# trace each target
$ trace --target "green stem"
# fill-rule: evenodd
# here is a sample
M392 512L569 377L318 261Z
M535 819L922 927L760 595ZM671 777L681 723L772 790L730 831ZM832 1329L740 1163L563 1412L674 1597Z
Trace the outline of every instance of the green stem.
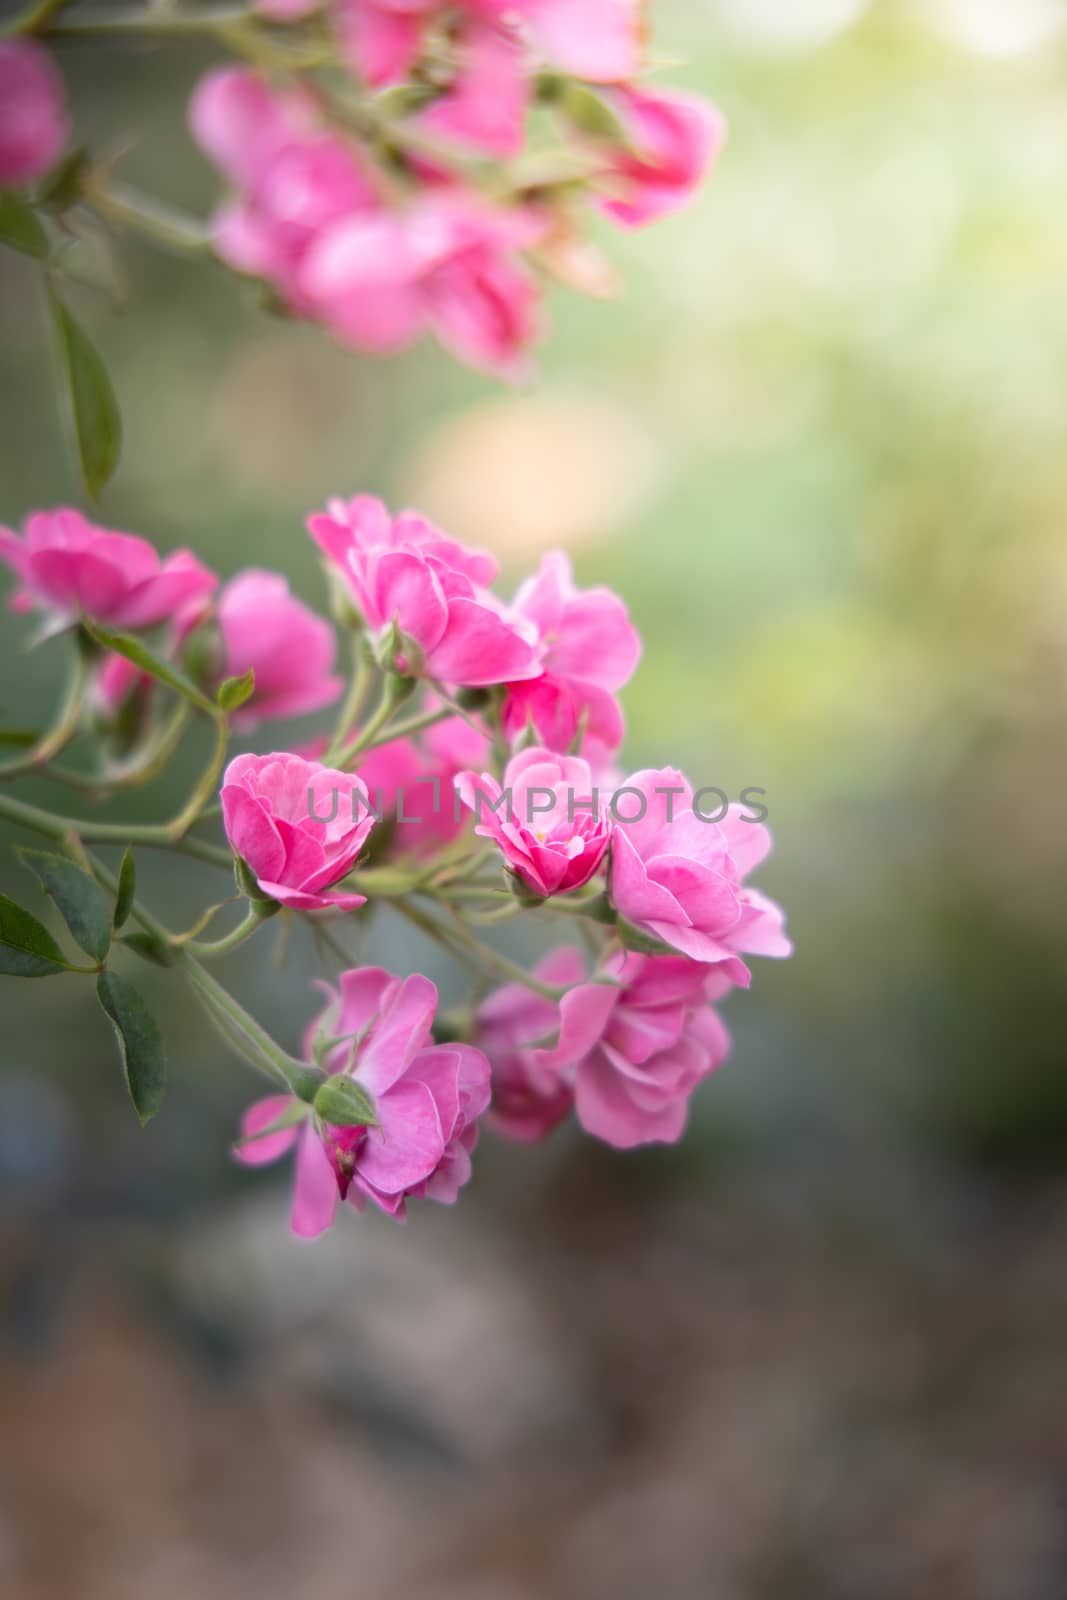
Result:
M207 226L182 214L159 201L126 186L95 179L86 184L82 197L85 203L103 218L128 230L137 232L168 248L187 254L199 255L209 253L212 247L210 230Z
M227 954L248 940L258 929L278 908L277 903L254 901L249 904L248 912L239 925L228 934L214 941L199 941L191 938L184 946L199 959L207 959Z
M338 757L343 754L350 732L362 713L370 678L371 662L363 636L357 635L354 642L352 678L338 717L333 737L329 746L321 759L324 765L332 766Z
M205 1009L231 1043L236 1045L244 1057L257 1065L288 1091L303 1099L313 1098L315 1088L322 1080L324 1073L288 1056L251 1015L187 951L178 951L177 962Z
M71 0L37 0L37 3L31 6L24 12L0 25L0 37L8 37L33 33L42 30L52 17L69 4Z
M357 755L365 754L393 740L412 736L428 728L450 719L456 714L451 708L447 707L430 712L423 713L395 724L380 735L369 740L362 736L356 745L342 752L341 763L342 769Z
M171 848L196 859L232 869L233 858L229 853L191 838L174 839L167 826L141 826L125 823L101 823L56 814L0 793L0 816L45 836L61 841L73 834L87 843L108 844L130 844L161 848Z
M452 923L452 931L467 951L484 967L511 981L520 983L532 991L550 1000L557 1000L566 992L566 988L546 984L480 940L463 920L459 911L448 907Z
M7 781L44 767L69 744L77 733L91 676L90 648L84 648L75 643L75 656L63 702L53 727L24 755L0 766L0 780Z
M383 733L397 708L409 698L413 690L413 681L391 673L386 677L379 703L358 736L344 748L340 760L342 768L346 766L359 755L396 736L395 732Z
M118 7L65 17L46 29L53 36L135 33L151 35L200 34L214 34L220 29L257 20L255 9L240 5L201 6L192 11L167 10L162 7Z
M168 842L177 842L186 834L215 793L226 757L229 737L229 727L225 715L218 715L215 719L215 742L209 762L184 807L169 823L162 825Z

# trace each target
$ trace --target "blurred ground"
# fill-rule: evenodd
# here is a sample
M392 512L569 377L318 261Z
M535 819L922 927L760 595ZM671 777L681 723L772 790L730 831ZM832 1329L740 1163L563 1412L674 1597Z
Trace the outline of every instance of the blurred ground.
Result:
M250 1084L160 976L150 989L174 1062L167 1112L142 1135L127 1113L108 1031L76 987L0 989L0 1281L5 1309L0 1379L0 1590L21 1600L350 1592L366 1597L645 1595L723 1600L1060 1600L1067 1591L1067 1297L1067 839L1062 800L1067 784L1067 295L1067 7L1054 0L674 0L657 8L671 78L716 95L733 127L719 175L695 210L639 237L603 236L626 292L615 306L556 298L540 381L506 394L427 350L385 365L345 357L310 330L266 318L227 278L123 246L123 314L97 293L77 299L124 400L127 452L103 511L114 525L195 547L225 574L249 562L284 566L309 602L324 594L302 517L329 494L366 489L423 505L460 537L493 545L516 579L549 544L566 544L582 580L625 592L648 648L627 700L632 766L670 761L723 788L765 787L778 848L760 883L787 905L798 952L729 1008L735 1057L702 1092L684 1145L620 1160L577 1141L518 1156L486 1141L458 1212L418 1211L405 1231L353 1220L322 1248L300 1249L285 1236L283 1180L232 1172L226 1146ZM143 124L125 174L173 202L205 210L212 180L181 135L183 98L208 57L193 49L120 53L64 46L82 125L100 147ZM5 521L76 494L57 426L31 264L0 260L0 477ZM235 989L292 1046L311 1008L312 953L297 941L286 980L243 951L225 967ZM60 677L61 649L24 657L14 625L0 635L0 708L43 719ZM147 897L177 924L191 921L215 880L144 861ZM374 959L449 976L389 927L374 935ZM185 779L138 798L144 816L166 815Z

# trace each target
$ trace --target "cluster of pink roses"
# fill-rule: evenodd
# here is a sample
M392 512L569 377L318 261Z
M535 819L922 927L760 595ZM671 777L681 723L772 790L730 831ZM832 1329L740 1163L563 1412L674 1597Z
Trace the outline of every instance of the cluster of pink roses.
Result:
M469 158L515 159L524 149L527 110L538 93L553 105L569 147L584 155L583 187L602 211L623 226L639 226L676 209L692 195L723 140L723 122L713 107L691 96L633 87L641 62L640 0L338 0L331 13L340 48L357 83L387 92L348 108L307 83L279 89L246 67L217 69L202 79L190 106L194 138L223 172L235 195L214 218L215 249L231 267L267 281L291 311L326 325L341 342L362 350L392 352L430 331L459 358L480 369L515 378L540 327L540 287L530 267L540 257L562 259L574 234L575 173L556 183L518 181L509 197L474 185ZM276 22L295 22L317 8L317 0L264 0L259 9ZM568 114L568 80L596 94L593 127Z
M672 769L638 771L620 784L614 762L624 731L617 696L636 668L642 647L622 601L607 588L577 589L565 556L550 554L509 603L493 591L497 563L487 553L467 548L412 511L394 516L375 498L334 501L307 521L367 654L408 696L422 679L427 700L419 731L375 743L341 771L294 752L237 755L226 769L220 797L227 839L263 897L301 913L351 913L366 903L360 860L377 829L392 860L427 858L455 841L472 812L474 832L492 843L521 904L560 903L611 930L593 969L572 947L557 948L535 971L533 989L510 983L483 1002L463 1043L433 1044L436 993L424 977L401 981L373 968L346 972L308 1047L318 1065L353 1080L374 1110L366 1122L336 1126L294 1097L270 1097L247 1113L239 1154L253 1165L297 1149L296 1230L314 1234L330 1221L339 1197L399 1214L412 1195L451 1200L466 1178L479 1117L488 1108L498 1130L520 1141L543 1137L573 1109L585 1131L619 1148L680 1138L693 1089L726 1058L730 1040L711 1003L751 980L745 957L789 955L781 910L746 881L772 848L768 829L735 806L708 817L684 775ZM252 669L256 682L236 719L249 732L263 719L315 710L340 696L334 630L291 595L284 578L255 570L223 585L186 550L163 559L142 539L96 527L78 512L62 509L29 516L23 535L0 528L0 556L19 578L13 606L43 611L50 631L88 620L124 629L165 628L166 646L207 687ZM103 658L96 695L136 692L137 669L125 656ZM450 712L457 694L472 693L481 718L475 727ZM403 819L389 832L385 807L403 794Z

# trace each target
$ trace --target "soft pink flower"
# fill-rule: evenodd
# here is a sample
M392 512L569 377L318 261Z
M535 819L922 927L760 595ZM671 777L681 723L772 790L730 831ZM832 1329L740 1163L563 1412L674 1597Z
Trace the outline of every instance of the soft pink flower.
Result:
M478 368L511 379L524 372L526 353L540 331L538 286L520 261L520 252L544 232L544 219L532 210L496 208L461 190L443 187L425 192L404 210L355 213L321 230L300 269L301 298L341 341L363 350L398 350L429 330L458 358Z
M282 575L250 568L227 583L219 595L217 613L224 653L219 677L241 676L251 668L256 675L253 696L231 719L237 731L251 731L263 718L296 716L317 710L335 701L343 690L343 680L333 674L336 655L336 638L332 627L291 594L288 583Z
M64 81L50 54L32 39L17 38L0 41L0 187L21 187L44 175L57 161L65 146L69 130Z
M575 890L585 885L600 868L612 833L606 805L597 795L588 763L577 757L562 757L534 746L513 757L506 768L502 787L489 773L461 772L455 783L461 799L475 814L477 835L496 842L508 867L534 895L545 897Z
M544 1040L556 1040L560 1027L559 1004L517 983L503 986L490 995L478 1012L476 1038L491 1065L493 1091L488 1123L503 1135L517 1142L530 1143L544 1139L566 1118L575 1103L573 1085L556 1065L543 1066ZM578 950L565 946L552 952L533 969L538 980L560 988L581 985L586 977L585 963Z
M597 981L584 981L583 963L576 950L559 949L536 970L544 981L569 988L558 1004L532 995L521 985L508 985L491 996L479 1013L479 1041L490 1057L493 1075L493 1121L506 1135L523 1140L542 1137L563 1117L572 1095L579 1123L590 1134L617 1148L678 1141L686 1125L689 1099L696 1086L727 1058L730 1040L723 1023L707 1003L729 987L721 975L683 959L617 954L608 961Z
M362 968L341 974L338 993L329 989L327 1007L309 1033L309 1040L327 1035L322 1061L330 1073L346 1073L372 1098L377 1126L337 1127L320 1122L292 1096L273 1096L251 1105L242 1120L242 1139L234 1154L247 1165L266 1165L296 1148L292 1228L301 1237L315 1237L331 1225L340 1199L361 1211L367 1198L388 1214L403 1218L408 1198L424 1197L450 1205L469 1178L478 1120L489 1101L489 1066L482 1052L466 1044L433 1045L431 1030L437 1004L436 986L419 974L401 980L380 969ZM294 1124L272 1133L264 1131L291 1118Z
M71 508L32 513L26 520L24 538L0 526L0 558L17 574L21 586L11 602L14 610L42 609L50 614L57 625L76 621L80 616L124 630L153 627L190 601L210 594L219 581L189 550L179 550L162 560L152 545L139 537L100 528Z
M421 123L430 133L462 145L470 146L503 160L516 156L523 149L524 121L529 96L528 71L521 45L511 32L494 24L475 20L461 35L456 45L461 62L453 85L422 114Z
M628 147L611 151L607 175L602 181L601 210L626 227L639 227L677 210L689 202L720 151L726 136L726 123L716 106L692 94L639 91L628 86L607 91L607 97L626 131Z
M614 797L615 830L611 854L610 896L621 917L699 963L720 964L733 982L748 983L747 968L737 959L741 953L783 958L792 953L780 908L743 881L766 858L773 844L767 827L744 820L743 808L733 805L721 822L703 820L720 809L713 802L705 805L681 773L673 769L638 771Z
M454 792L454 779L467 765L485 765L489 752L489 741L459 717L430 728L418 740L398 739L385 743L359 759L358 773L365 783L376 813L380 813L380 826L390 830L390 855L424 856L442 848L460 833L467 817Z
M535 43L546 58L562 72L593 82L616 82L633 76L640 65L642 0L517 0L515 7L529 18Z
M236 198L217 213L213 227L215 246L221 258L238 271L267 279L294 310L305 315L313 314L301 288L301 270L309 248L329 224L374 210L380 202L375 184L351 143L323 128L312 98L297 91L279 95L252 71L244 68L221 68L208 73L196 89L189 108L190 127L198 143L220 167L236 191Z
M412 511L392 517L380 499L359 495L350 501L334 500L307 521L309 532L344 578L368 628L382 641L395 626L400 638L395 664L400 671L451 685L487 686L538 672L533 646L521 621L509 617L487 589L497 570L492 556L465 548Z
M640 0L463 0L456 6L449 0L339 0L339 25L352 67L372 85L401 82L409 77L420 55L426 19L454 10L465 14L467 21L509 36L517 44L521 38L532 47L525 72L532 76L540 59L550 62L562 71L591 81L612 82L630 77L640 64ZM525 26L516 30L515 23L519 18Z
M373 87L401 82L408 77L420 54L422 22L425 15L439 9L441 0L338 0L337 15L341 40L353 70Z
M556 551L543 557L539 571L520 587L513 608L536 629L541 649L542 674L523 683L509 684L503 710L503 728L508 739L517 739L530 725L538 742L557 751L569 750L580 731L595 744L614 751L623 742L624 724L615 693L629 681L641 657L641 640L620 597L604 587L581 591L575 587L569 559Z
M246 753L233 759L225 771L221 793L225 832L232 848L247 864L266 896L302 912L327 909L351 910L365 903L365 895L330 888L353 870L375 821L363 780L293 754L279 753L260 756Z

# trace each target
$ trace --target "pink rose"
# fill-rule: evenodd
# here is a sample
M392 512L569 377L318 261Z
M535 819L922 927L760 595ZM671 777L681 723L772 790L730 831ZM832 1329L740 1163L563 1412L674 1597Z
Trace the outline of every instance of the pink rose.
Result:
M535 746L513 757L506 768L502 787L489 773L463 772L455 781L462 802L475 812L477 834L498 844L507 866L534 895L545 897L572 891L584 886L601 867L612 832L606 809L596 794L589 764L580 758L559 756Z
M457 43L460 65L451 87L424 112L420 120L430 134L482 151L503 161L521 153L525 132L524 121L529 96L528 69L520 44L508 30L495 25L476 21L461 33Z
M393 518L380 500L359 495L347 503L337 499L307 521L309 532L344 578L368 628L384 643L395 625L400 640L395 665L399 671L453 685L486 686L536 673L538 668L528 629L508 616L486 587L495 575L496 564L488 554L469 550L446 536L415 512L404 512Z
M727 124L719 111L709 102L685 93L641 92L628 86L610 90L606 97L624 125L629 147L612 151L608 173L603 182L604 194L599 206L610 217L627 227L639 227L681 208L691 199L724 144Z
M691 1092L729 1055L729 1034L708 1001L721 995L729 983L719 975L681 958L650 958L620 953L609 959L601 975L608 982L583 981L583 963L576 950L559 949L537 969L544 981L572 985L557 1006L531 995L522 985L508 985L491 996L479 1013L479 1041L491 1059L493 1078L493 1121L506 1135L523 1140L544 1136L564 1114L572 1096L580 1125L590 1134L617 1148L678 1141L685 1129ZM554 1045L539 1042L555 1036Z
M336 640L332 626L291 595L286 578L270 572L252 569L239 574L222 588L218 602L218 620L223 646L223 664L219 677L241 676L251 668L256 675L253 696L231 718L237 731L251 731L263 718L296 716L317 710L335 701L343 690L343 680L332 674L336 656Z
M35 512L26 519L24 538L0 526L0 559L13 569L22 584L12 600L13 610L41 609L52 614L57 625L77 621L80 616L124 630L148 628L158 624L187 602L211 594L219 581L190 551L180 550L162 560L152 545L139 537L99 528L74 509Z
M643 0L519 0L515 8L528 17L535 42L545 57L562 72L592 82L614 82L634 76L640 66L641 48L641 11Z
M641 657L642 644L622 600L606 587L582 591L575 588L569 559L559 551L544 556L539 571L521 586L514 603L515 612L534 626L541 645L542 675L509 686L503 709L503 729L509 740L519 738L530 725L538 742L554 750L568 751L579 732L607 750L615 750L622 742L625 727L615 693L629 681Z
M367 787L375 811L381 815L380 829L389 829L390 855L424 856L442 848L459 834L467 817L454 792L454 777L468 765L488 762L489 741L458 717L426 730L417 742L407 739L392 740L360 757L357 770Z
M700 963L721 964L732 981L747 984L748 970L738 958L742 952L784 959L792 953L780 908L742 880L769 855L773 842L765 825L745 821L742 807L732 806L720 823L705 819L719 812L722 802L703 804L682 774L673 769L638 771L615 795L610 894L618 913L637 928Z
M478 368L506 378L518 378L525 369L525 354L539 333L539 288L520 260L520 252L544 233L545 221L532 209L491 207L477 197L444 186L424 192L406 210L354 213L321 230L300 270L300 292L305 302L344 344L376 351L400 349L429 330L458 358Z
M374 823L366 788L360 779L292 754L278 753L260 756L244 753L230 762L224 775L221 797L225 831L233 851L246 862L265 895L297 910L351 910L365 903L365 896L347 891L327 892L353 869Z
M431 1030L437 1004L436 986L419 974L402 979L377 968L345 971L310 1035L328 1035L323 1062L330 1074L346 1074L370 1096L377 1126L335 1126L324 1123L292 1095L271 1096L252 1105L241 1120L242 1139L234 1153L246 1165L264 1165L296 1148L296 1166L292 1218L293 1232L303 1237L315 1237L331 1225L340 1199L361 1211L367 1198L388 1214L403 1218L408 1198L424 1197L450 1205L469 1178L478 1120L489 1101L489 1066L482 1052L466 1044L433 1045ZM290 1125L273 1132L264 1131L290 1119Z
M574 1088L557 1066L542 1066L539 1056L545 1039L557 1037L560 1026L559 1005L518 983L503 986L488 997L477 1014L477 1042L491 1063L492 1095L488 1123L502 1135L516 1142L533 1143L546 1137L568 1116L574 1105ZM543 982L557 987L581 985L586 976L585 962L578 950L564 946L551 953L534 968L534 974Z
M341 40L348 60L354 72L375 87L402 82L408 77L420 54L422 20L426 14L440 8L440 0L338 0L337 15Z
M328 225L375 209L379 203L376 186L351 143L323 128L313 100L303 93L278 94L253 72L244 68L221 68L208 73L196 88L189 110L190 127L198 143L219 166L237 191L236 198L217 213L213 227L215 248L233 269L269 280L294 311L308 316L312 313L299 284L303 262L310 247Z
M21 187L41 177L56 163L66 143L69 130L64 81L49 53L32 39L18 38L0 41L0 187Z

